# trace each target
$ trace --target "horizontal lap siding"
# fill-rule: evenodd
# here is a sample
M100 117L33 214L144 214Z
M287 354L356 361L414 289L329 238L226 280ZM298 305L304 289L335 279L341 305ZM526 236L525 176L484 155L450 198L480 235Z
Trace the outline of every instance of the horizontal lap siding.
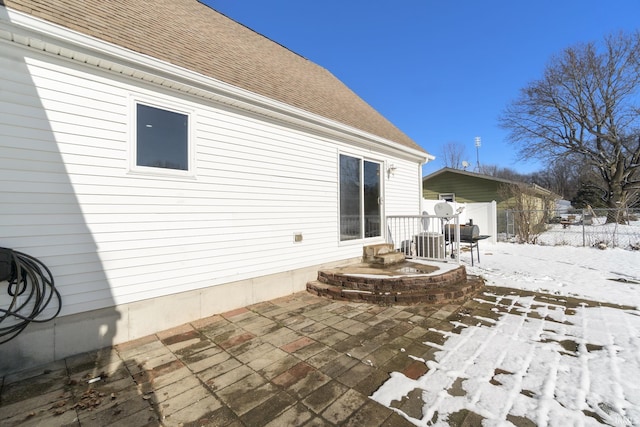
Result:
M22 251L39 258L51 269L63 298L63 315L113 305L115 300L101 263L97 243L86 220L72 181L78 181L97 173L113 174L112 170L126 168L126 97L114 95L113 87L104 80L73 76L60 67L47 65L30 58L32 65L28 66L19 51L0 45L0 50L10 58L3 62L2 91L3 95L0 101L0 141L2 155L0 159L0 190L3 200L3 208L0 212L0 245Z
M152 96L150 88L129 87L124 80L104 74L95 75L62 61L41 61L42 57L27 59L28 67L13 50L2 83L0 130L2 155L0 173L3 208L0 214L0 246L11 247L41 258L53 271L64 301L63 315L259 276L360 255L358 246L337 244L337 154L341 144L253 116L246 116L223 106L198 104L192 99L173 99L167 93L162 96L195 110L196 160L195 180L128 173L129 97L131 92ZM417 208L417 164L396 160L403 171L393 183L395 196L389 197L398 211ZM302 232L303 243L293 244L293 233Z
M494 200L500 200L499 192L502 183L488 179L484 179L480 177L474 177L454 173L444 172L444 173L426 180L424 184L424 197L428 199L437 199L440 194L449 193L453 193L457 202L490 202Z
M420 206L419 185L421 177L421 169L416 163L405 160L394 160L390 162L397 168L393 175L389 176L385 173L386 185L386 192L385 196L386 204L386 215L416 215L420 214Z

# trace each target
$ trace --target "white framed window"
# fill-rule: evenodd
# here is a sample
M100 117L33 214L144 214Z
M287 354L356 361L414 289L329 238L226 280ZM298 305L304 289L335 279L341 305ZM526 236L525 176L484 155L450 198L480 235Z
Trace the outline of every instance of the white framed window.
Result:
M441 200L453 203L454 201L455 203L455 194L453 193L442 193L440 194L439 195L439 200Z
M382 208L381 204L382 196L381 174L382 168L382 163L354 156L340 153L339 158L339 193L340 207L339 211L340 231L340 241L348 241L382 236Z
M132 103L132 114L133 118L130 170L134 172L180 176L193 176L195 171L193 154L192 121L193 111L168 103L138 99L134 99Z

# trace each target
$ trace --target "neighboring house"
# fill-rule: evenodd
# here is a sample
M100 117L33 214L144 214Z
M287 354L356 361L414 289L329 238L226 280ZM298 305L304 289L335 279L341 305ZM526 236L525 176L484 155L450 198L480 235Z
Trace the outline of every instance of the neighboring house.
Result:
M323 68L195 0L128 1L124 0L0 0L0 59L2 63L0 110L0 195L4 203L0 215L0 245L37 257L52 270L63 301L61 313L54 321L32 325L0 349L0 373L14 371L81 352L131 340L193 320L304 290L307 281L315 279L319 267L361 259L363 245L385 241L385 216L421 213L421 165L434 158ZM7 304L7 295L0 295L0 307Z
M554 193L535 184L528 184L481 174L450 168L443 168L423 178L423 198L431 200L446 200L461 203L474 203L495 201L498 214L498 232L506 232L505 210L509 209L522 210L538 210L546 215L553 206L552 202L561 198Z

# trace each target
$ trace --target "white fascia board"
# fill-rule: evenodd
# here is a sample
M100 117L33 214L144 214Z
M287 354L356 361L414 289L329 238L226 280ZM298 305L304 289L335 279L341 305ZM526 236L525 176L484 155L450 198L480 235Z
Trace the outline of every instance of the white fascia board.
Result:
M124 75L128 75L194 95L214 100L333 136L354 144L374 148L412 159L422 164L434 159L431 155L350 126L292 106L175 65L119 46L26 14L0 6L6 13L0 13L0 37L40 50L49 52L88 64L93 63L100 67Z

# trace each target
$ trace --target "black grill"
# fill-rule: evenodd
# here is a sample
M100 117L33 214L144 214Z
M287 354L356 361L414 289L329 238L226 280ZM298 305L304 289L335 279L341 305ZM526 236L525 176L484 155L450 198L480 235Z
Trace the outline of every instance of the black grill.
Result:
M480 237L479 228L477 225L460 225L460 242L472 242ZM447 242L455 241L455 225L451 224L447 224L445 228L445 238Z

